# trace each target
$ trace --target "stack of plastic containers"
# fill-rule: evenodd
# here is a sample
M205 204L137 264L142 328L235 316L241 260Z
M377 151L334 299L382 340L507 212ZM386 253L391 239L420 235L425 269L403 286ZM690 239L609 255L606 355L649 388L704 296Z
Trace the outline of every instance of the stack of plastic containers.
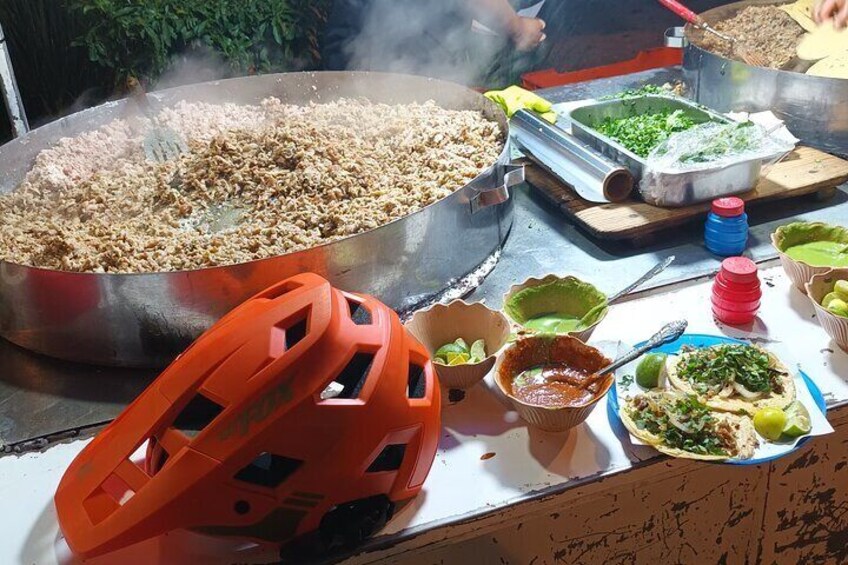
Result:
M748 258L742 257L731 257L724 260L713 285L711 301L713 314L720 321L729 325L743 325L753 321L759 309L762 293L758 276L756 264Z
M748 219L745 209L744 201L737 197L718 198L712 202L711 211L708 215L705 226L704 238L707 249L719 256L726 257L739 255L746 249L748 237Z

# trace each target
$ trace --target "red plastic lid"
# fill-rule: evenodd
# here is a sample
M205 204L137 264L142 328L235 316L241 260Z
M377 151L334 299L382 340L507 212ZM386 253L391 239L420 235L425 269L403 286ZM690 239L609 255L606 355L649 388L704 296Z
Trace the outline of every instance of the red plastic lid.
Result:
M723 277L728 281L743 283L747 283L752 281L757 280L757 267L755 263L746 257L737 256L728 258L722 261L721 270Z
M715 284L713 287L711 295L715 298L721 298L721 299L737 303L742 303L756 301L762 298L762 290L758 287L751 290L745 290L739 291L731 289Z
M747 282L737 282L728 280L721 270L714 279L713 291L720 294L727 293L744 293L761 292L761 285L759 279L754 278Z
M711 207L712 212L721 217L732 217L741 215L745 209L744 201L740 198L736 197L726 197L713 200Z

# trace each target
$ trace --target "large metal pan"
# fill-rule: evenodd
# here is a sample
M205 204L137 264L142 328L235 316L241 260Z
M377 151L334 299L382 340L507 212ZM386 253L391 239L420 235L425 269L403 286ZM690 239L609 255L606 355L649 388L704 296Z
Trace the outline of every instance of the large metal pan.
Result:
M742 62L730 60L699 47L702 31L687 26L685 30L686 40L683 68L686 82L696 101L718 111L773 111L804 144L842 155L848 154L848 80L816 77L797 72L750 66ZM742 9L751 5L772 5L782 3L772 0L755 0L725 5L705 12L701 16L710 24L732 17Z
M311 249L237 265L179 272L132 274L101 274L62 272L0 262L0 335L20 346L55 357L89 363L128 366L162 366L235 305L278 280L306 270L322 274L339 287L375 295L397 310L407 308L436 294L458 278L470 272L497 251L504 242L513 222L509 186L523 180L523 170L510 167L507 141L498 160L466 186L422 210L374 230ZM395 103L432 100L448 108L480 110L499 124L506 141L508 137L508 122L500 109L478 93L452 83L427 78L375 73L328 72L268 75L220 81L165 90L153 95L161 105L170 105L181 99L254 104L271 95L291 103L323 102L342 97L366 97L373 101ZM12 191L28 171L36 154L62 137L75 135L126 115L125 100L91 108L44 126L0 148L0 192Z

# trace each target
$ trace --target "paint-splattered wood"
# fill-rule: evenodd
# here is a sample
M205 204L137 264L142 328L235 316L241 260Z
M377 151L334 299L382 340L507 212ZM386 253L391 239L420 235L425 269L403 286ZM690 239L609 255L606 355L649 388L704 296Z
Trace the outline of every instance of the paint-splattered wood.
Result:
M590 202L580 198L572 188L564 184L537 166L528 163L526 174L527 181L555 204L569 217L595 237L602 239L630 239L647 241L646 236L704 217L709 208L709 202L681 208L661 208L634 200L620 203L600 204ZM773 166L754 189L739 196L752 205L776 200L795 197L830 189L848 181L848 161L808 147L800 147L781 162Z
M554 565L560 563L589 564L726 563L848 563L848 493L843 487L848 466L848 407L830 410L827 416L837 433L813 439L795 454L770 463L751 466L718 465L679 459L654 459L647 464L537 501L494 510L491 514L431 532L379 551L360 554L344 563L352 565L432 565L460 565L471 563Z

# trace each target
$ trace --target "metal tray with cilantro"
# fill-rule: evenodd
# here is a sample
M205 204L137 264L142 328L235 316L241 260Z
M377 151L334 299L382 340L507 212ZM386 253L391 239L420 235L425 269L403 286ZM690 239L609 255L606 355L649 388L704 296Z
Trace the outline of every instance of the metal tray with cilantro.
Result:
M758 159L744 161L728 166L724 164L714 168L702 167L698 170L662 173L652 172L648 188L642 181L648 172L647 156L673 134L684 132L698 125L707 123L730 124L733 120L688 100L670 95L645 94L600 100L572 109L569 113L573 135L613 161L627 167L640 185L640 194L646 202L660 206L675 207L684 206L746 191L754 187L760 175L762 162Z

